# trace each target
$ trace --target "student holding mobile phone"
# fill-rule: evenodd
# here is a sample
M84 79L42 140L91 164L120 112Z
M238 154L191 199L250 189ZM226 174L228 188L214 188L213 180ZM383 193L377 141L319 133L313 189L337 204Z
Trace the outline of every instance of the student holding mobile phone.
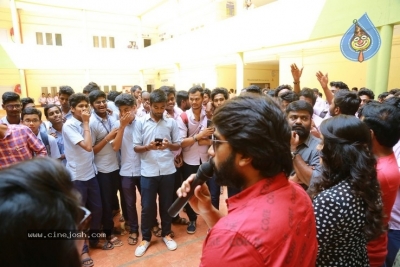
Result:
M172 118L167 118L164 113L167 103L167 96L162 90L158 89L153 91L150 95L150 113L139 119L136 124L133 133L133 143L134 151L140 154L141 164L141 178L140 182L141 186L142 210L141 218L142 226L142 241L136 249L135 254L138 257L143 256L150 244L152 234L151 229L154 223L154 218L157 211L157 206L156 202L158 193L159 199L159 212L161 219L161 226L162 230L161 235L164 242L169 250L175 250L178 246L171 236L171 227L172 219L167 212L172 203L172 199L174 188L174 175L176 171L173 151L180 149L179 130L176 121Z

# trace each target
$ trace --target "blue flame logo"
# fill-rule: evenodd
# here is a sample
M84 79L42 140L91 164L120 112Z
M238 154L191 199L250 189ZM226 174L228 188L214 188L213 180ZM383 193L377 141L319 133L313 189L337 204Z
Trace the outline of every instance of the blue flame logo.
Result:
M381 45L381 41L380 36L378 32L366 13L358 20L354 20L352 25L347 31L341 40L340 46L342 54L349 60L354 61L362 62L371 58L377 53Z

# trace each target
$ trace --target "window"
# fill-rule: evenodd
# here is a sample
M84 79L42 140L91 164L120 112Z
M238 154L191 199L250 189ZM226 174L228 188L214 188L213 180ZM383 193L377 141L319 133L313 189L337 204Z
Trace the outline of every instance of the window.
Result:
M93 36L93 46L95 47L99 47L99 37L97 36Z
M109 92L109 86L104 86L103 89L104 87L104 92L107 93Z
M49 45L53 45L52 34L53 33L46 33L46 44Z
M114 39L114 37L109 37L109 47L111 48L115 48Z
M116 91L116 85L112 85L111 87L112 91Z
M107 37L103 37L102 35L101 40L101 47L103 48L107 48Z
M51 93L53 96L53 97L57 95L58 95L57 87L51 87Z
M40 32L36 32L36 41L38 45L43 45L43 34Z
M147 47L151 45L151 39L143 39L144 43L144 47Z
M61 34L55 34L55 42L56 46L62 46L62 39Z
M41 92L45 94L47 98L48 91L48 87L41 87Z

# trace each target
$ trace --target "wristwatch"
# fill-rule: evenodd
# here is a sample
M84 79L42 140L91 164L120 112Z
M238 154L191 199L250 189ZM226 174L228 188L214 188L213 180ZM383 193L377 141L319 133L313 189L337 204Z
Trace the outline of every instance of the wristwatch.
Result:
M295 152L291 152L292 158L293 161L298 153L296 150Z

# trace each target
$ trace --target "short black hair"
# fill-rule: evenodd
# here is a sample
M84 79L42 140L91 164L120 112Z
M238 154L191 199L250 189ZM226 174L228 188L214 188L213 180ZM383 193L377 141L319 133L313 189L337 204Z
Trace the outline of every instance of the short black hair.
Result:
M164 91L165 94L168 98L168 95L172 93L175 97L176 93L176 91L174 87L168 86L161 86L159 89L163 91Z
M299 111L307 111L310 115L312 118L313 114L313 107L306 101L302 100L299 100L291 102L288 106L287 106L285 111L287 116L292 110L292 112Z
M363 87L362 89L361 87L357 94L359 97L363 95L365 95L369 97L369 99L374 99L375 97L375 95L373 91L367 88Z
M282 84L284 85L280 85L275 89L274 93L275 95L273 96L278 97L279 92L284 89L287 89L291 91L293 90L292 86L291 86L287 84Z
M195 94L196 92L200 92L201 97L205 96L204 95L204 91L203 89L200 85L196 85L192 87L188 90L188 94Z
M272 177L283 171L288 176L292 170L293 166L290 150L291 129L284 114L275 102L269 97L265 96L243 95L234 98L225 102L225 104L215 111L212 121L218 131L222 134L228 142L234 152L240 153L247 157L252 157L252 166L256 169L260 171L260 175L267 177Z
M204 92L203 97L205 93L206 94L207 94L210 99L211 95L211 90L207 88L203 90L205 91Z
M150 93L150 104L157 103L166 103L167 101L167 97L163 90L157 89Z
M286 92L279 96L279 98L288 102L291 103L291 102L299 100L299 96L295 93L293 91L289 91L287 92Z
M136 105L136 99L130 94L121 94L116 97L114 102L115 104L118 108L122 106L128 106L132 107Z
M262 95L262 92L259 86L255 85L251 85L245 88L244 89L246 93L253 93L257 94Z
M317 97L316 99L316 97L314 93L314 90L310 88L305 87L300 91L299 96L303 96L303 97L311 99L313 107L315 105Z
M395 89L391 89L389 92L389 94L395 95L396 93L400 92L400 89L398 88L393 88Z
M47 119L48 117L48 110L54 107L57 107L61 114L62 111L60 107L60 106L53 104L49 104L45 106L44 109L44 113Z
M73 94L74 94L74 89L73 91L72 87L68 86L60 86L59 89L59 95L64 94L70 96Z
M130 93L133 93L137 90L141 90L142 92L142 88L138 85L133 85L135 86L131 87L130 91L132 92Z
M50 158L39 157L13 165L0 171L0 218L0 240L7 240L8 246L3 246L0 255L0 261L3 266L44 266L81 267L80 255L76 247L76 239L57 239L33 240L27 239L27 231L38 232L45 230L60 231L78 231L77 226L83 217L82 209L78 208L80 204L69 173L59 161Z
M26 105L32 103L30 104L34 104L34 99L33 99L29 97L24 97L26 98L21 98L20 101L22 104L22 109L24 109Z
M353 117L359 108L360 104L361 101L356 92L347 90L343 90L341 89L336 92L334 96L334 103L335 107L339 107L340 109L341 114L349 115L353 115Z
M349 90L349 89L348 85L341 81L332 81L331 83L330 81L330 86L338 88L338 89L342 89Z
M95 91L90 92L88 97L91 105L93 105L93 104L96 100L97 99L101 97L106 98L106 94L102 91L98 90L93 90Z
M179 91L178 91L176 95L176 102L178 107L180 107L182 102L183 101L187 101L188 99L188 92L183 90Z
M394 106L389 104L373 103L367 103L363 108L362 114L363 120L371 130L373 130L375 138L376 138L379 144L385 147L391 148L399 142L400 136L400 110Z
M389 95L389 92L384 92L378 95L378 99L382 101L383 100Z
M225 100L228 100L229 98L229 93L227 89L223 87L217 87L213 89L211 93L211 100L213 101L215 96L218 94L222 94L224 96Z
M21 115L21 120L23 120L25 115L30 115L34 114L38 115L38 116L41 121L42 117L42 112L40 110L33 107L29 107L24 109L23 108Z
M122 93L117 91L112 91L110 92L109 92L107 96L107 100L114 102L116 97Z
M83 93L88 94L89 94L94 91L99 90L100 90L100 88L95 82L91 82L83 88Z
M17 93L13 92L5 92L4 94L3 92L2 98L2 102L4 105L8 103L9 102L16 101L20 101L20 97Z
M70 96L68 101L70 106L71 107L75 108L80 102L85 101L88 103L89 103L89 99L88 98L85 94L81 93L77 93Z

